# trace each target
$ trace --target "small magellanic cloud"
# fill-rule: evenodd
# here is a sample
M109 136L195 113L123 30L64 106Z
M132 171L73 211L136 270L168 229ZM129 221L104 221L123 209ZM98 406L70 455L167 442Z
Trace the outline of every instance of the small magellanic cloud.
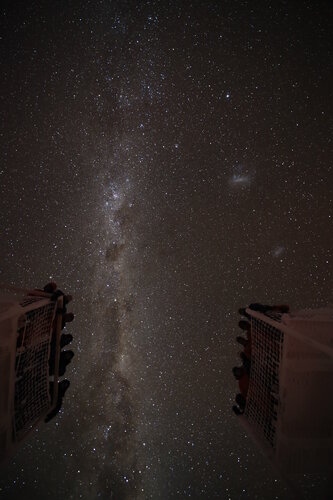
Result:
M285 247L281 245L277 245L272 251L272 255L277 258L281 256L284 252L285 251Z

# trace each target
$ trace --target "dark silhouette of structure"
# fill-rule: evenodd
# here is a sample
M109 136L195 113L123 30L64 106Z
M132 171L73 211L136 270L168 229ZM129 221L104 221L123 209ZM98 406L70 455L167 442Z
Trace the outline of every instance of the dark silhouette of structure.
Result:
M73 351L61 352L62 348L70 343L73 338L71 334L61 334L64 318L74 319L74 315L67 312L64 302L68 303L72 300L71 296L58 291L55 283L49 283L42 289L26 290L8 285L0 285L0 362L3 375L0 380L0 460L11 455L17 447L42 420L48 421L56 415L62 404L64 395L69 386L69 380L57 381L64 374L67 366L74 355Z
M245 348L241 355L243 366L234 368L233 373L239 384L246 372L249 376L248 390L236 396L237 405L232 408L238 419L260 448L280 471L290 484L295 484L297 474L304 479L304 474L330 474L332 470L333 444L333 407L329 393L333 372L333 308L327 308L290 312L289 306L263 306L253 303L249 308L240 308L239 313L245 318L238 324L247 334L247 339L238 336L236 340ZM244 351L250 343L250 360ZM250 329L245 324L250 324Z

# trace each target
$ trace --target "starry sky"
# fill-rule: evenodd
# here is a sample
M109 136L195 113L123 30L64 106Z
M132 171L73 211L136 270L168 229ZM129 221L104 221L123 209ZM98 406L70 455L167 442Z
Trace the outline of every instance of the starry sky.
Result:
M237 387L230 370L237 362L237 309L251 302L289 303L293 309L333 304L332 281L333 216L332 119L333 10L330 1L198 1L62 0L56 1L1 2L1 44L0 281L26 287L40 287L51 279L74 296L75 321L66 329L73 334L75 357L66 372L71 384L60 415L47 425L41 425L11 459L0 467L0 497L6 499L94 499L167 499L171 498L270 499L291 500L290 491L240 426L231 408ZM316 484L307 482L306 498L318 498Z

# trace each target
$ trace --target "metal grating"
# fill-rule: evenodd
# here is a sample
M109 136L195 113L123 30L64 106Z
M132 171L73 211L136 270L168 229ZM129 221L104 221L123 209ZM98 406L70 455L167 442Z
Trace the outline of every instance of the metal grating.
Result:
M283 332L261 320L251 317L251 324L252 347L251 370L251 374L245 414L249 422L259 438L267 443L271 448L275 449L276 445L276 429L279 399L279 370L282 354L284 336Z
M52 334L52 324L55 312L56 303L52 302L48 304L28 312L19 319L18 326L18 341L16 359L16 374L15 389L14 420L13 424L14 436L16 440L20 440L31 428L44 412L48 410L50 406L49 385L48 362L51 336Z
M39 301L45 297L35 296L26 296L20 301L20 305L23 307L26 307L31 304Z

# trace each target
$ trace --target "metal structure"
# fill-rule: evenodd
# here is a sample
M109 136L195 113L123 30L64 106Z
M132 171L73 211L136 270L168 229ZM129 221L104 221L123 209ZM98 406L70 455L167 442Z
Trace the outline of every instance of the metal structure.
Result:
M333 456L333 411L332 396L333 364L333 308L317 309L285 314L269 313L263 314L249 309L245 310L251 318L251 367L248 392L244 414L240 417L240 421L247 431L285 477L291 478L295 474L332 472Z
M14 452L16 446L25 439L41 420L53 409L57 400L61 326L62 317L61 313L63 298L59 297L55 300L51 300L51 295L39 290L25 290L9 286L0 286L0 419L0 460L9 456ZM54 375L51 380L54 384L50 385L49 366L51 343L55 346Z

